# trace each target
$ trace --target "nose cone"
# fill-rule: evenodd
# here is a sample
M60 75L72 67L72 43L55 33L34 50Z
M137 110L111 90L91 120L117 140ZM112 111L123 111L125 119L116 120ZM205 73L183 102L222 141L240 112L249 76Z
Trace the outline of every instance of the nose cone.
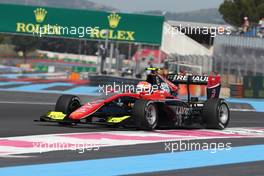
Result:
M74 120L79 120L85 118L90 115L94 113L101 107L105 104L104 103L103 101L96 101L88 103L85 104L81 107L70 114L69 118L70 118Z

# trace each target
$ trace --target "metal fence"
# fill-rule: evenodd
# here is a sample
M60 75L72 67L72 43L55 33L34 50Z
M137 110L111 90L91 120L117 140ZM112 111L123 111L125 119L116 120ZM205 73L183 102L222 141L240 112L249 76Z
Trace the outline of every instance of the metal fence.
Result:
M264 75L264 39L260 38L240 36L217 36L214 41L213 64L213 70L217 71L223 75L231 76L231 75L237 78L231 82L237 81L242 80L242 76L253 75L253 76L260 75ZM230 83L229 80L228 84Z
M169 68L172 68L169 70L179 72L182 67L183 71L190 72L194 74L207 74L211 72L212 70L212 57L207 55L179 55L173 54L175 55L170 55L169 60Z

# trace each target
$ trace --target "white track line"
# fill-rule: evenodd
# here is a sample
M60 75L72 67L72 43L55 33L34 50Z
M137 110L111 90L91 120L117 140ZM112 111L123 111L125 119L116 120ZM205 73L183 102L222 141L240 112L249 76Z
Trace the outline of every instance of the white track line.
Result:
M174 141L183 141L181 140L190 141L194 140L215 139L219 139L226 138L224 139L247 138L264 138L264 129L252 128L228 128L222 131L216 130L207 130L203 129L197 130L159 130L151 132L139 131L117 131L95 132L70 133L56 134L40 135L24 136L14 137L0 138L0 157L19 157L23 154L42 153L54 151L64 151L75 150L80 153L81 149L87 149L99 150L99 147L106 147L123 146L143 144L147 144L165 142L163 143Z

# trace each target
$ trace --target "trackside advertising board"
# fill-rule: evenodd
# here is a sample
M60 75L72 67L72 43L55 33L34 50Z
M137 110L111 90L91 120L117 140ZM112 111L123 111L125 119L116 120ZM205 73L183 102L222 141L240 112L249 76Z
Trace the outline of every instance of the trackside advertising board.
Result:
M162 28L164 20L164 16L157 16L121 13L98 11L55 8L32 6L13 5L5 4L0 4L0 32L5 33L25 34L29 35L48 36L62 37L79 38L94 40L107 40L105 39L129 42L135 42L148 44L161 45Z

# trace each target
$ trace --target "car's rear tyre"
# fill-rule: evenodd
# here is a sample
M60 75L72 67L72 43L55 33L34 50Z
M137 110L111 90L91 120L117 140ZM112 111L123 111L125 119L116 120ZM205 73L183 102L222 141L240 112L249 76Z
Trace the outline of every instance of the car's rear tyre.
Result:
M61 95L58 99L56 104L55 107L55 111L64 113L64 114L68 115L77 109L81 106L81 102L79 97L78 96L70 95ZM70 125L73 123L65 122L59 122L60 125Z
M138 129L143 130L153 130L157 126L158 120L158 110L157 106L154 102L145 100L137 100L134 105L133 110L133 117L138 128Z
M213 99L208 99L205 103L203 109L203 120L205 124L205 127L211 129L219 129L221 130L226 128L229 122L230 118L230 111L228 106L226 102L222 99L215 98Z

